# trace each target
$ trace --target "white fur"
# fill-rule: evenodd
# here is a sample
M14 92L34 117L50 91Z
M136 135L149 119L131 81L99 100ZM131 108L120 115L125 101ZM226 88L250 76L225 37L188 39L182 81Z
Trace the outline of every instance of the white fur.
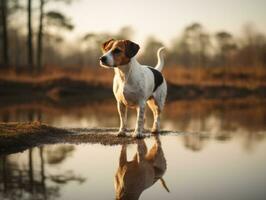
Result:
M100 61L101 66L106 68L110 68L109 66L113 66L114 66L114 61L111 50L109 50L109 51L105 53L102 57L104 57L104 55L107 59L107 65L109 65L108 67L101 62L103 61Z
M166 48L162 47L158 49L157 54L158 63L157 64L155 67L155 69L159 70L157 71L162 71L162 69L164 65L164 63L163 54L161 53L163 49L164 50Z
M152 71L147 66L139 64L135 57L133 57L128 64L114 68L115 72L113 83L113 90L115 97L117 101L117 105L120 118L120 127L118 135L125 135L126 118L127 112L127 107L136 108L137 110L137 120L134 134L133 137L142 137L143 128L144 124L144 115L146 103L148 104L152 111L154 116L154 121L152 131L159 131L160 124L159 115L163 108L165 101L167 93L167 87L165 79L164 79L162 84L153 92L154 86L154 76ZM163 48L160 48L157 53L158 59L158 63L155 69L161 71L164 63L163 58L161 54ZM108 51L105 55L109 55Z

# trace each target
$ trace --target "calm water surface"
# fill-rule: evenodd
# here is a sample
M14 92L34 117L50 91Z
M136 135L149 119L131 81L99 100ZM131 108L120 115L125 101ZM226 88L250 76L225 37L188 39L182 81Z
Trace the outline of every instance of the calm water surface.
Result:
M160 147L155 138L144 139L149 150L154 145L158 145L156 167L161 170L157 175L152 172L152 167L144 164L139 172L137 168L129 169L124 177L121 184L126 186L125 192L140 192L140 199L187 199L266 199L266 155L266 144L265 135L258 136L256 143L253 148L247 148L246 142L239 134L228 140L220 140L211 136L187 135L174 135L162 136L158 139L161 143ZM64 144L59 144L34 148L23 152L10 155L1 156L0 199L114 199L118 190L114 184L117 173L118 169L122 146L108 146L85 144L76 145ZM127 161L132 160L137 151L141 156L141 143L124 146L127 150ZM157 181L153 183L145 183L144 179ZM164 180L165 188L161 182L160 177ZM136 181L142 182L136 187ZM166 187L171 191L168 193ZM133 191L128 186L129 184Z
M98 144L64 144L48 145L27 150L21 153L0 156L0 199L62 199L66 200L101 199L114 199L118 197L130 199L198 200L196 199L217 200L262 200L266 199L266 110L264 101L210 101L199 100L195 101L182 101L172 102L167 105L162 117L162 123L165 130L181 130L181 134L171 134L157 138L149 138L132 145L124 146L105 146ZM118 118L114 102L85 105L73 108L67 107L48 106L44 104L16 105L0 109L0 115L1 121L29 121L37 119L52 125L64 127L89 127L118 126ZM133 127L136 115L133 111L129 118L129 126ZM145 150L145 145L152 150L148 157L144 158ZM151 125L151 118L147 117L147 125ZM123 159L127 154L127 162ZM133 156L137 153L137 157Z

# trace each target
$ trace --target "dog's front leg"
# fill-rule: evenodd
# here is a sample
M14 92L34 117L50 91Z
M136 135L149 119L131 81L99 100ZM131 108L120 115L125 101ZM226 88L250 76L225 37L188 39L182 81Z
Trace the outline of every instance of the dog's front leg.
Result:
M138 162L140 162L144 160L147 153L147 147L145 142L144 139L140 139L142 140L138 140L137 143L137 148Z
M142 101L137 108L137 120L135 130L133 136L133 137L138 138L142 138L143 136L142 131L143 133L144 121L145 106L145 102L143 101Z
M127 113L127 109L125 105L119 102L117 102L117 107L120 119L120 126L119 131L117 135L118 136L124 136L126 135L125 131L126 133L126 129Z

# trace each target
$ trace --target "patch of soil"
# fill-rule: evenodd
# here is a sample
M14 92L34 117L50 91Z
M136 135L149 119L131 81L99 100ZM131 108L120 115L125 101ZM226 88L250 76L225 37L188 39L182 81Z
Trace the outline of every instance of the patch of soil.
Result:
M135 143L136 139L129 136L129 135L133 130L128 131L128 137L117 137L115 133L119 130L112 128L78 129L62 129L49 126L35 122L36 123L0 123L0 154L7 154L19 152L33 147L46 144L65 143L79 144L82 143L96 143L106 145L117 145ZM145 137L149 137L152 135L147 131L145 131ZM164 134L169 133L169 131L163 131L159 134Z

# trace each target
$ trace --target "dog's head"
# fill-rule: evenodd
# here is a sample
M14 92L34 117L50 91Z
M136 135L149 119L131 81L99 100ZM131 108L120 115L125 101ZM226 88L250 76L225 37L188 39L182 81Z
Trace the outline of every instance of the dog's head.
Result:
M104 67L115 67L128 64L129 63L131 58L135 56L139 50L139 45L129 40L118 40L110 39L102 44L102 48L103 54L100 58L100 65Z

